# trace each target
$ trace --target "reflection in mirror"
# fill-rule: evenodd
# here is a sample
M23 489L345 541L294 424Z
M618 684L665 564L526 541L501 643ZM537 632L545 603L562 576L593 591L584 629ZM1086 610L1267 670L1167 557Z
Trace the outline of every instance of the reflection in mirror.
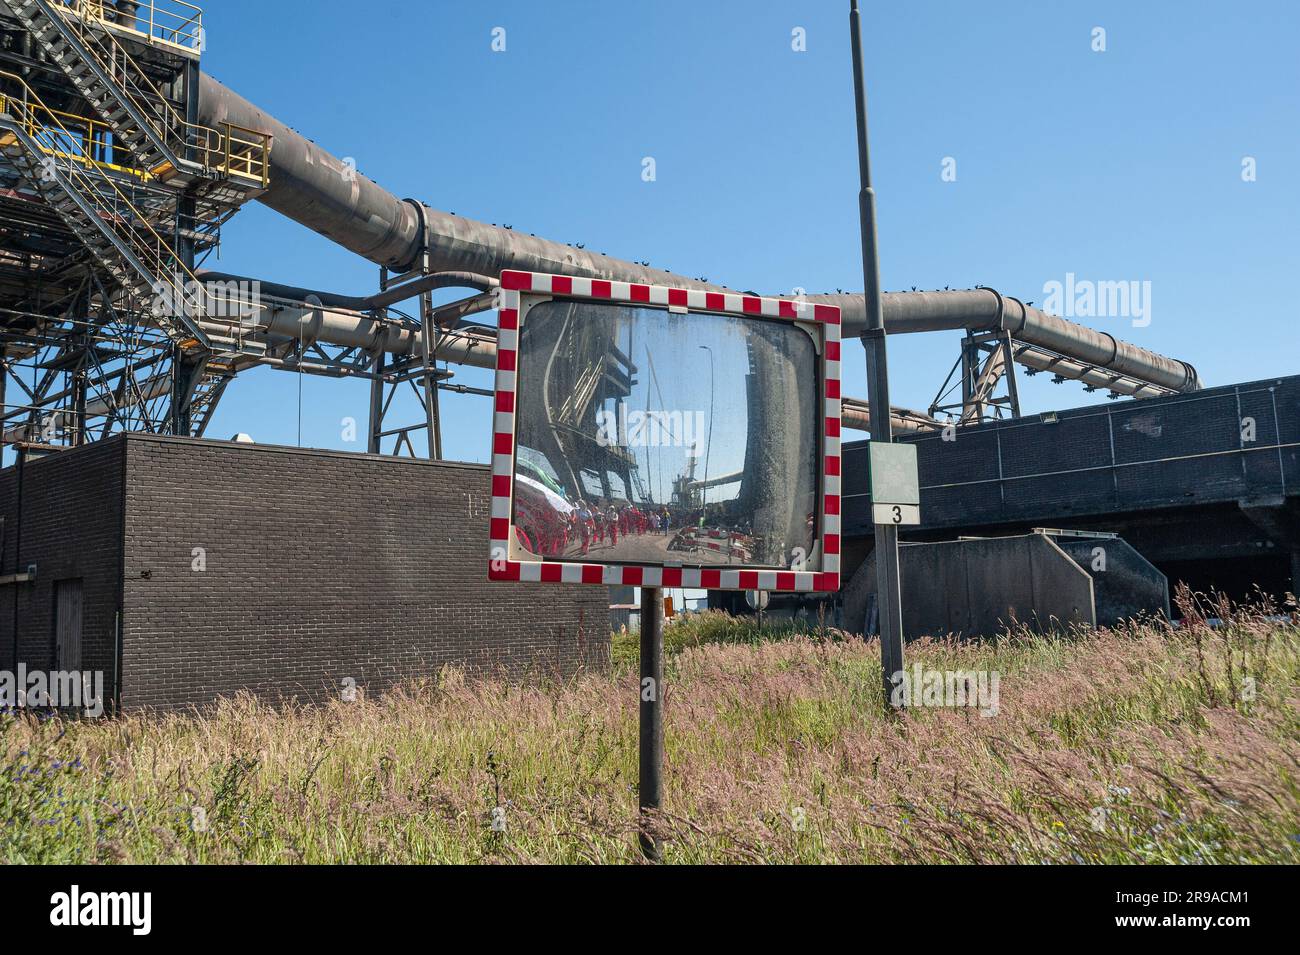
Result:
M676 314L657 308L599 303L548 301L529 308L521 325L518 355L514 521L518 546L538 557L611 563L762 566L802 569L813 546L817 516L817 457L820 443L818 355L811 335L795 323L703 313Z

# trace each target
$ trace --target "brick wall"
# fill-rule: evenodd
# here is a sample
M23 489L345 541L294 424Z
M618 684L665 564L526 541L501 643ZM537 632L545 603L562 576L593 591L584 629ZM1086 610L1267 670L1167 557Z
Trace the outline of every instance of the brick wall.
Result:
M70 452L56 453L24 464L19 508L19 474L16 465L0 471L0 539L0 576L37 564L37 582L0 586L0 669L13 670L20 661L30 669L54 669L54 589L57 581L80 578L83 585L81 668L104 673L106 695L111 699L116 617L120 599L123 439L113 438ZM15 624L18 638L18 660L14 658Z
M0 668L13 669L14 598L17 602L18 659L31 668L53 667L55 580L78 577L84 581L83 668L102 670L112 698L117 610L122 609L120 660L122 706L167 708L204 703L245 688L268 698L320 699L338 693L346 679L373 693L397 681L434 674L447 663L477 673L569 675L580 666L603 666L609 657L608 592L604 587L489 583L485 577L490 474L483 466L127 434L28 463L23 477L21 553L16 554L19 509L16 467L0 471L0 575L37 562L38 583L0 587Z
M373 692L403 679L432 674L447 663L471 670L571 674L579 665L602 665L608 654L608 590L602 587L488 583L485 576L490 474L485 466L134 435L126 437L123 705L166 707L206 701L244 687L268 697L316 699L337 693L348 678Z

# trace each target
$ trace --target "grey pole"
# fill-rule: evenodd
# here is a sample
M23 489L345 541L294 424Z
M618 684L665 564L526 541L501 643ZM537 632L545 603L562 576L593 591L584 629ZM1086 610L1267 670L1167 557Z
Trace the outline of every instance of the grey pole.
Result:
M866 353L868 402L872 408L889 409L886 339L880 283L876 222L875 195L871 182L860 17L857 0L850 0L850 19L853 60L859 162L861 187L859 200L866 320L861 337ZM901 590L897 526L876 523L874 532L877 578L877 597L882 663L882 686L885 704L889 705L892 687L891 676L903 670L903 648ZM894 441L889 414L872 415L871 440L887 443Z
M662 624L663 604L662 589L658 587L642 587L641 591L639 715L639 803L641 818L640 847L647 860L658 863L663 859L660 839L652 833L647 823L648 813L661 809L662 801L663 728L662 658L663 646Z
M421 337L425 370L422 395L425 415L430 460L442 460L440 409L438 394L438 382L435 357L437 353L437 340L440 336L436 325L430 291L420 294L421 326Z
M707 525L707 498L712 427L714 415L714 357L711 347L706 345L698 345L699 348L708 352L710 365L710 407L709 428L706 446L704 473L704 486L701 491L702 515Z

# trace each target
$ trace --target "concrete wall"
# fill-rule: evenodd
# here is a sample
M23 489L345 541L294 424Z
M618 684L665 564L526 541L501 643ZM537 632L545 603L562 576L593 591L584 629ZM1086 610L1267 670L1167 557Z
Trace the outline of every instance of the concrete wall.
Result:
M903 545L900 554L904 607L904 634L908 639L951 634L968 637L993 635L1018 621L1044 630L1076 624L1095 625L1092 578L1049 539L1039 534L1020 537ZM862 633L877 592L874 554L865 560L843 589L842 619L845 629Z
M55 584L61 580L82 580L82 668L104 673L106 695L111 697L116 617L120 605L122 505L123 441L117 437L70 452L55 453L23 464L21 479L17 465L0 471L0 539L0 576L37 564L37 582L0 586L0 669L15 670L18 662L25 662L29 669L51 670L55 665L54 622ZM14 632L18 636L15 660Z
M571 674L581 666L601 666L609 659L608 592L605 587L491 583L485 577L490 474L484 466L159 437L132 434L29 463L24 474L22 563L40 563L37 587L17 590L21 661L47 668L53 660L52 582L59 577L84 577L86 666L112 673L114 618L122 610L120 662L122 706L167 708L204 703L244 688L276 698L318 699L337 694L346 679L374 692L401 680L435 674L446 663L477 672ZM18 476L13 468L0 473L0 514L6 517L3 573L13 572ZM12 665L13 587L0 587L0 660Z
M1165 575L1122 539L1055 537L1054 542L1090 575L1093 583L1096 624L1100 627L1108 627L1139 616L1169 616L1170 609L1168 581Z

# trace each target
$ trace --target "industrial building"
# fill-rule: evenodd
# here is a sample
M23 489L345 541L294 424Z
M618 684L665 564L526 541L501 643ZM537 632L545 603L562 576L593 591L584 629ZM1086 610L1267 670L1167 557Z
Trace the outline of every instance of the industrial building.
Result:
M1201 389L1187 394L1120 402L1002 420L948 432L928 432L903 439L917 444L924 525L909 539L933 542L963 536L1007 536L1043 526L1118 534L1171 579L1203 591L1220 590L1242 600L1257 586L1278 600L1300 588L1300 376ZM859 462L866 452L862 444L845 447L845 534L861 555L870 549L870 517Z
M0 666L86 666L112 673L112 698L124 707L198 704L237 689L317 699L350 678L375 688L448 665L570 673L603 658L610 596L602 589L486 585L482 556L489 490L486 468L441 461L440 405L451 396L486 394L455 382L453 365L495 367L493 291L504 268L714 290L722 287L449 214L393 194L202 72L203 12L182 0L0 0L0 447L7 448L0 494ZM953 373L960 397L943 390L927 410L889 409L892 423L920 447L923 520L916 541L1017 534L1042 526L1116 533L1168 577L1241 590L1255 582L1278 594L1296 587L1300 378L1203 389L1193 366L1044 312L992 289L885 294L883 311L890 334L959 329L966 334ZM242 372L258 367L370 382L365 455L251 446L205 439L214 408ZM248 201L260 202L377 266L376 290L362 297L204 269L225 224ZM1045 416L1021 416L1016 368L1129 400ZM860 459L845 446L845 581L871 552ZM348 486L374 506L345 517L303 491L308 486ZM845 336L862 330L863 295L808 296L842 308ZM421 401L418 421L393 421L393 394L413 388ZM846 395L844 425L869 430L872 409ZM463 288L464 298L435 307L433 291Z
M463 529L486 525L490 503L486 466L191 439L129 432L0 471L0 518L7 560L17 553L34 578L6 587L0 617L0 670L15 656L30 668L101 670L109 700L123 707L179 707L248 689L268 699L320 700L356 686L377 691L398 681L435 676L446 666L472 672L561 678L608 661L608 597L603 589L489 583L483 571L481 537ZM303 489L317 485L370 502L366 510L332 509Z

